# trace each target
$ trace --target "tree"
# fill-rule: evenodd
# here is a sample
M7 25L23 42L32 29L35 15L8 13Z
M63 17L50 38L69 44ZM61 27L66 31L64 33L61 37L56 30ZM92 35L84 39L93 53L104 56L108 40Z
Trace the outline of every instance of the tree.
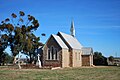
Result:
M111 57L108 57L109 61L113 62L114 61L114 57L113 56L109 56Z
M3 66L4 65L5 55L5 53L4 52L0 52L0 67L2 63Z
M7 48L8 42L8 35L6 34L1 35L0 33L0 56L4 54L4 50ZM1 25L0 27L1 29Z
M10 54L9 54L6 52L5 53L5 62L6 64L10 63L11 65L13 58Z
M4 51L7 47L8 43L8 35L6 34L2 34L1 31L3 31L2 25L0 25L0 66L2 62L2 65L4 65L5 54Z
M103 56L101 52L94 52L93 59L93 64L96 65L107 65L107 58Z
M0 37L1 35L0 40L0 49L2 48L1 52L2 51L4 51L7 46L10 46L12 54L14 57L14 61L13 61L15 64L15 59L16 55L20 54L18 53L23 53L28 55L30 56L30 62L32 62L31 58L32 59L31 55L34 55L35 51L38 47L39 46L39 42L40 38L35 36L33 32L36 31L39 26L38 20L34 19L36 18L30 15L27 15L26 20L25 17L25 13L22 11L20 11L18 15L18 16L14 13L11 14L12 19L11 17L11 19L7 18L1 22L0 27L0 33L1 33Z
M0 52L0 66L2 64L3 66L6 62L7 65L7 63L11 63L11 62L13 58L6 52Z

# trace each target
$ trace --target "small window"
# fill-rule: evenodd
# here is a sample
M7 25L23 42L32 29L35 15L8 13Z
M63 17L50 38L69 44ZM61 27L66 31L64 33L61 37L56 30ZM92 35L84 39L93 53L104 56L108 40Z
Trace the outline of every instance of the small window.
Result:
M50 60L50 50L48 48L48 60Z
M55 49L55 58L57 61L57 49Z
M52 60L54 59L54 47L51 48Z
M79 54L79 61L81 56L79 52Z
M76 59L77 61L77 51L75 54Z

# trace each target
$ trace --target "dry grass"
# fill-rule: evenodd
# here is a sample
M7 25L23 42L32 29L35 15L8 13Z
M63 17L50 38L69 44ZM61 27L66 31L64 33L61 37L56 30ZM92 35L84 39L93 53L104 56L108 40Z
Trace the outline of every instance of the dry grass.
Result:
M81 68L68 68L57 70L53 70L37 69L20 69L22 70L14 69L16 70L12 69L4 68L0 68L0 80L120 80L120 67L99 67L89 68L83 67Z

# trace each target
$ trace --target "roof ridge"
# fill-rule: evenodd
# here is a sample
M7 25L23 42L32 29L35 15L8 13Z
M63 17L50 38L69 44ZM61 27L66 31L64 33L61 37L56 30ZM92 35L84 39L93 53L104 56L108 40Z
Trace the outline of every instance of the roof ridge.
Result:
M69 49L68 48L67 46L58 35L52 34L52 35L57 42L60 46L60 47L65 48Z
M70 35L59 31L58 34L60 34L63 38L65 41L66 46L68 42L68 44L69 44L72 49L81 49L83 47L80 43L76 38L77 37L74 37ZM61 39L62 39L62 38L61 37ZM66 44L66 42L67 42L67 43Z

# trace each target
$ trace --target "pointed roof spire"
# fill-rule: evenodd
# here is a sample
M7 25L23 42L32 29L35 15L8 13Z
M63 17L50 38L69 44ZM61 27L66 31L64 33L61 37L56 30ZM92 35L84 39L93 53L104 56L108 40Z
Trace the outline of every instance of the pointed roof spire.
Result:
M74 21L72 19L70 31L72 36L75 37L75 30L74 25Z

